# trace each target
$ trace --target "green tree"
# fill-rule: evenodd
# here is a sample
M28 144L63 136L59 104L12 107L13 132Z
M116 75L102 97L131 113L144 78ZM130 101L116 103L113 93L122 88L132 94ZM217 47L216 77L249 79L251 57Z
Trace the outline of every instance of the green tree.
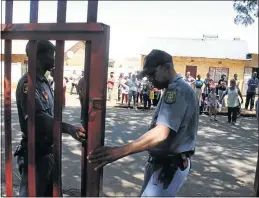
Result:
M258 8L259 1L257 0L247 0L239 1L235 0L235 1L233 5L234 9L237 13L237 14L234 20L234 23L238 25L239 24L241 24L247 26L253 24L258 16L259 13Z

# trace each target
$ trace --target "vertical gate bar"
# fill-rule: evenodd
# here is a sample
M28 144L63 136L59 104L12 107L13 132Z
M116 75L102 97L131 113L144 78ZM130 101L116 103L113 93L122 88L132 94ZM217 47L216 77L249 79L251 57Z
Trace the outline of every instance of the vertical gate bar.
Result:
M6 190L6 196L8 197L12 197L13 195L13 189L12 168L12 139L11 118L11 77L12 49L12 41L10 40L5 40L4 71L4 120L5 142L5 168ZM5 22L6 24L10 24L12 23L13 13L13 1L8 1L6 2L5 13L6 11L5 18Z
M109 52L110 34L110 29L108 26L105 32L105 37L104 44L105 42L104 49L104 69L105 69L104 73L103 90L103 95L102 106L104 107L102 110L102 121L101 136L101 145L104 146L105 142L105 131L106 113L106 107L107 89L108 72L109 56ZM100 170L99 192L103 192L103 169Z
M54 145L53 149L54 154L53 185L53 196L56 197L61 197L62 195L62 181L61 177L62 171L61 159L62 151L62 141L61 143L62 137L61 127L62 121L62 108L61 106L62 100L63 78L64 55L64 41L58 40L57 39L56 43L55 70L54 75L55 86L54 91L54 116L53 135ZM57 23L65 23L66 21L66 15L67 1L62 0L58 0L57 15Z
M88 0L88 6L87 17L87 21L88 23L93 22L97 22L98 6L98 0Z
M90 41L86 41L85 53L84 72L84 79L83 88L84 86L83 93L83 109L82 107L83 113L83 126L86 132L86 134L88 134L88 130L89 110L89 88L90 80L89 82L90 76L91 54L91 43ZM87 159L86 161L87 155L87 140L88 142L87 138L86 141L82 146L81 173L81 195L82 197L86 197L87 185Z
M30 0L30 23L37 23L38 21L38 0Z
M257 161L256 170L254 184L255 196L258 197L259 197L259 145L258 148L258 154ZM257 105L257 110L256 108L257 114L258 130L258 136L259 134L259 105ZM259 100L259 95L258 98Z
M94 39L92 42L91 54L90 77L90 83L89 96L91 100L91 108L89 113L88 132L88 152L93 150L98 147L104 145L105 121L106 106L107 74L108 67L109 47L109 27L106 28L103 36L102 34L98 39ZM88 177L87 186L87 197L97 197L99 196L102 177L102 171L93 171L97 164L92 164L87 163L87 179ZM98 81L97 79L103 79Z
M36 73L37 45L37 41L32 41L32 44L29 49L28 66L28 93L27 104L31 104L27 106L28 118L28 192L30 197L35 197L36 195L36 181L35 148L35 101L36 79ZM38 19L38 0L31 0L30 3L30 23L37 23Z

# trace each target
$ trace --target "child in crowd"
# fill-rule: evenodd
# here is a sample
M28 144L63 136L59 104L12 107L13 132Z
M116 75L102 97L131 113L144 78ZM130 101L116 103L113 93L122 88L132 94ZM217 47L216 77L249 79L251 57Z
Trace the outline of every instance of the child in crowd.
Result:
M125 98L126 105L128 102L128 95L129 87L125 84L128 80L128 77L126 76L125 75L124 79L121 80L121 85L120 85L122 96L121 104L123 104Z
M217 121L216 117L217 115L217 107L218 103L217 98L216 89L214 85L212 88L211 86L211 91L208 95L208 100L209 104L208 102L209 108L209 115L211 121L212 119L211 117L213 113L214 115L214 121Z

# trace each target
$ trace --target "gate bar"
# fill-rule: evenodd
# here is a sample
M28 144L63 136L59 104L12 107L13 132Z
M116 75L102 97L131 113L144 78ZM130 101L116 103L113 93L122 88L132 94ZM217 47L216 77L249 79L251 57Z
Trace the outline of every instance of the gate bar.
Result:
M91 55L91 62L90 85L89 94L91 106L88 125L88 152L100 146L104 145L105 119L106 108L107 76L109 49L109 28L108 26L103 36L98 39L92 40ZM102 170L94 171L94 168L99 164L87 163L87 178L88 176L87 185L88 189L87 194L88 197L98 197L101 189L102 174ZM97 80L102 78L102 81Z
M12 41L10 40L5 40L5 44L4 67L4 117L5 145L5 166L6 192L6 196L8 197L12 197L13 195L13 189L12 168L12 138L11 117L11 78L12 48ZM6 1L5 12L5 23L10 23L11 25L13 18L13 1Z
M37 41L33 39L32 44L29 48L28 67L28 93L27 104L31 105L27 105L28 121L28 159L28 193L30 197L35 197L36 195L36 174L35 153L35 102L36 80L36 75L37 45ZM38 19L38 0L31 0L30 3L30 23L37 23Z
M54 94L54 116L53 135L54 145L53 149L54 155L53 180L53 196L56 197L61 197L62 195L62 181L61 177L62 173L62 165L61 161L62 157L61 158L62 152L62 131L61 133L62 125L62 109L61 104L62 100L63 80L64 53L64 41L60 40L56 40L56 45L55 66L54 79L55 83ZM58 0L57 13L57 23L65 23L66 21L66 15L67 1L65 0Z
M89 87L90 81L90 77L91 57L91 41L85 41L85 53L84 72L83 93L83 109L82 107L83 115L83 125L87 135L88 136L89 131L88 127L89 117L89 91L90 85ZM82 146L82 150L81 169L81 195L82 197L86 197L89 191L93 190L95 189L92 189L88 188L87 183L89 178L87 172L87 165L88 163L86 159L88 154L88 143L87 145L88 137L85 142ZM98 4L98 0L95 1L88 1L87 18L87 24L91 22L97 23Z
M89 131L88 129L89 113L89 92L90 76L91 56L91 41L86 41L85 46L85 53L84 72L83 92L83 109L82 107L83 115L83 126L85 130L87 135L88 135ZM88 189L87 186L87 158L87 144L88 138L86 138L86 141L82 146L81 173L81 196L86 198Z
M97 22L98 6L98 0L88 0L88 4L87 17L87 22L89 23L93 23L91 22L95 23Z

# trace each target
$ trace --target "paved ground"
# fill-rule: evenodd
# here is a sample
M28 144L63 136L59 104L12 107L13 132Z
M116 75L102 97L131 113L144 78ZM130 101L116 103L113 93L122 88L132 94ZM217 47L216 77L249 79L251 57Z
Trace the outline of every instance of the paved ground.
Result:
M196 153L192 161L192 169L178 196L253 196L253 185L257 156L258 139L257 126L257 122L255 118L242 118L238 119L239 125L233 126L225 122L227 118L223 116L219 116L219 122L209 122L208 116L201 116L197 144ZM144 165L147 159L147 153L142 153L127 157L108 166L104 170L103 193L108 196L137 196L140 191L143 180L143 173ZM105 145L120 145L132 141L144 133L147 129L147 123L150 123L152 111L139 111L116 108L108 108L106 119L106 132ZM81 145L67 135L63 135L62 156L62 169L63 187L65 193L71 196L80 196L80 167ZM79 125L79 114L80 116L79 102L75 96L68 96L68 105L63 114L63 120L69 123ZM13 140L12 145L14 150L20 139L21 135L19 131L19 127L17 113L15 103L12 106L12 130ZM14 182L16 194L19 181L15 160L13 158ZM4 163L1 159L2 170L2 175L4 179ZM2 157L4 157L4 144L2 144ZM4 180L2 181L2 188L4 188ZM4 138L3 132L1 137Z

